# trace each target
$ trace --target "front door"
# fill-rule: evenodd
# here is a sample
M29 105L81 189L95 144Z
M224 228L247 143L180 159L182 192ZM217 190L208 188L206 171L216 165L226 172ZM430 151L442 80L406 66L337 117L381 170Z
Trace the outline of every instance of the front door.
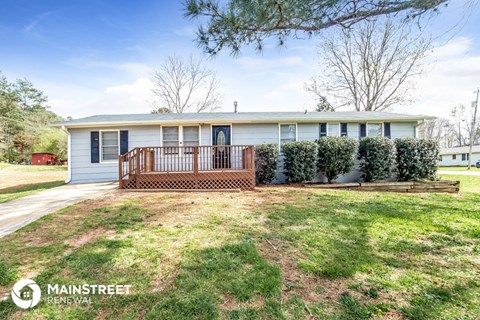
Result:
M230 148L224 146L229 146L231 143L231 126L212 126L212 139L213 147L212 154L213 160L213 168L218 169L225 169L231 167L230 154Z

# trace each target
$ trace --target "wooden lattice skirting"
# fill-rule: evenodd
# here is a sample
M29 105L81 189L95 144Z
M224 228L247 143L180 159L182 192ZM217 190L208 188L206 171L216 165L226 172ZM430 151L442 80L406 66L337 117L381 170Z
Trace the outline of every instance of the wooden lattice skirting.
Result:
M138 189L189 190L217 190L230 189L253 190L255 186L255 180L253 170L239 170L237 171L229 171L201 172L197 173L189 172L161 173L146 173L137 175L133 175L127 180L120 184L122 189Z

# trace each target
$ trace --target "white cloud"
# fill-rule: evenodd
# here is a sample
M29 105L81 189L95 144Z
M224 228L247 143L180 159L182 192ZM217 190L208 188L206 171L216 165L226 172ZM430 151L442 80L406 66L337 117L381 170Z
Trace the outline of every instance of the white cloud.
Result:
M67 88L63 86L58 90L50 89L50 103L53 111L63 116L71 116L75 118L84 117L99 114L117 114L140 113L148 113L151 109L153 83L147 78L139 78L131 83L108 86L99 92L79 87L73 87Z
M291 57L273 59L261 58L245 57L235 60L235 63L245 68L258 70L259 69L270 69L290 67L298 66L302 64L303 59L299 56L289 56Z
M416 84L417 91L414 94L415 102L411 105L396 108L396 111L402 111L412 113L419 113L442 117L448 117L452 108L461 104L468 106L475 98L473 92L480 84L480 55L471 53L471 47L472 43L471 39L463 37L453 40L435 50L429 59L434 63L432 70L420 79Z
M143 77L149 75L153 70L147 65L143 63L135 62L126 62L118 63L99 60L92 59L88 58L71 58L64 63L68 65L79 68L83 68L85 69L90 68L97 69L101 68L119 71L125 72L134 77Z

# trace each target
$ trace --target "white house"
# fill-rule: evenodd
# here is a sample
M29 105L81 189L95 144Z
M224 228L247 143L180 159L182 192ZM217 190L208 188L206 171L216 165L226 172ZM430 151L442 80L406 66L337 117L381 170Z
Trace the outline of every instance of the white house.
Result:
M461 147L445 148L440 151L440 157L439 166L467 166L468 164L469 150L469 146L463 146ZM472 159L471 163L473 167L476 162L480 160L480 145L475 145L472 149Z
M231 180L240 179L238 173L248 167L250 181L253 168L249 156L253 157L252 146L265 143L276 143L280 145L286 142L306 140L313 141L323 136L346 136L358 139L367 136L383 136L393 139L403 137L416 137L417 126L425 120L434 118L430 116L377 112L232 112L226 113L141 114L107 115L99 115L67 121L56 125L65 129L68 133L68 181L74 183L108 181L121 180L132 182L139 172L148 171L149 175L144 175L141 186L152 187L155 183L153 177L154 173L162 173L162 179L171 180L174 173L181 173L186 182L175 185L180 189L191 182L184 172L207 172L220 172L225 176L227 171L231 171ZM358 171L339 178L339 181L353 181L359 178ZM285 181L280 165L276 182ZM161 186L173 187L174 182L169 182ZM119 154L124 156L119 163Z

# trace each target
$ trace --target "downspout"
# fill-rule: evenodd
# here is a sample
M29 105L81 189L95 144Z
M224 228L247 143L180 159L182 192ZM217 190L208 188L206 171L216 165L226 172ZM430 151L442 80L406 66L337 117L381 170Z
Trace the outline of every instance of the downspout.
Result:
M418 134L417 135L418 127L424 123L425 121L425 119L422 119L419 123L418 121L415 127L414 137L417 138Z
M67 184L71 182L71 135L69 131L64 127L66 126L62 126L61 129L67 133L67 180L65 180L65 184L66 182Z

